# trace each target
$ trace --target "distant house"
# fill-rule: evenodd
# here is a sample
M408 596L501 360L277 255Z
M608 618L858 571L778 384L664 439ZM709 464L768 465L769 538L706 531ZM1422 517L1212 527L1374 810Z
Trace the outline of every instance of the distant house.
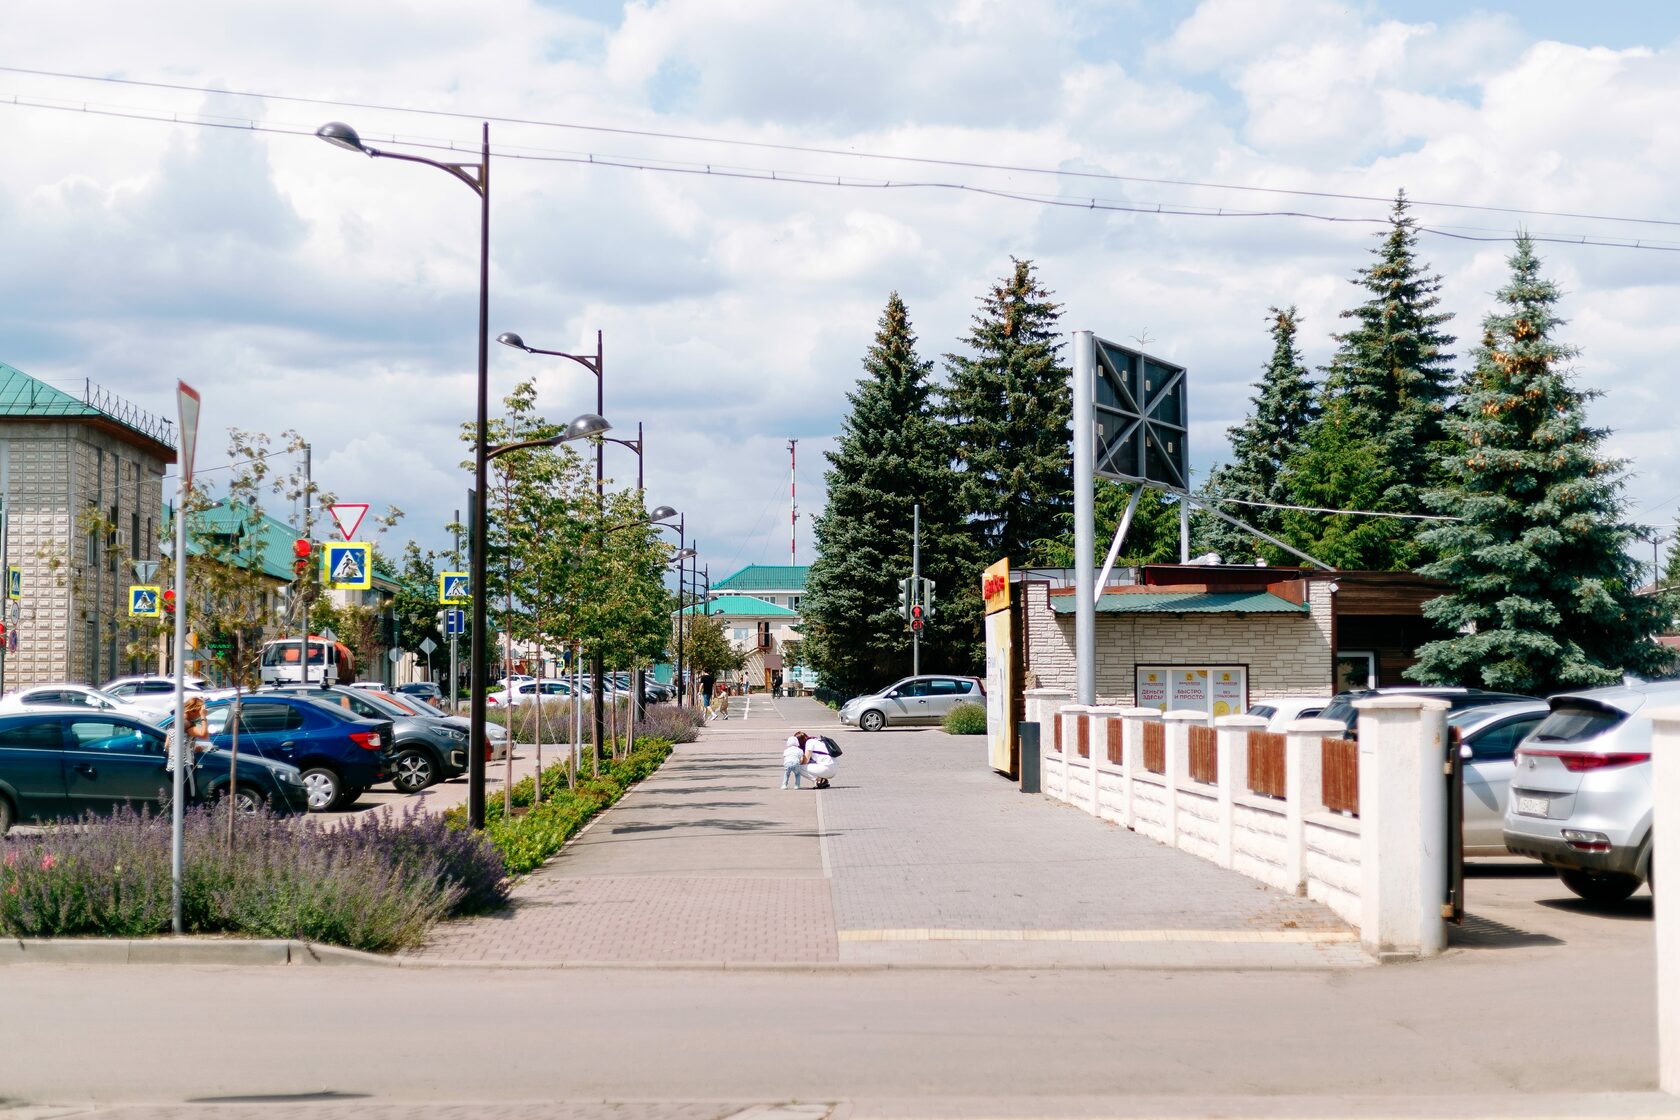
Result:
M684 614L704 613L718 619L723 625L725 637L745 656L744 677L756 687L770 687L777 672L784 673L784 682L814 684L814 679L786 666L784 656L786 643L802 639L799 606L804 593L808 566L769 566L752 564L711 585L707 603L686 608Z
M20 571L19 599L8 603L0 682L7 688L65 680L98 683L147 666L128 655L139 634L127 615L127 588L137 582L134 564L158 561L164 471L177 460L175 427L84 380L62 390L0 362L0 501L4 502L5 526L0 542L5 564Z

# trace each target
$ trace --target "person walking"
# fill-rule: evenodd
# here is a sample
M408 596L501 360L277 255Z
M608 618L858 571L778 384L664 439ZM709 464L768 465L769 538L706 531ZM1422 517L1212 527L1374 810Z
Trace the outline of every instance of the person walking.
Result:
M717 686L715 700L715 718L725 720L729 719L729 706L730 686L725 682L720 682Z
M700 677L700 684L703 707L711 708L716 679L712 671L707 668Z

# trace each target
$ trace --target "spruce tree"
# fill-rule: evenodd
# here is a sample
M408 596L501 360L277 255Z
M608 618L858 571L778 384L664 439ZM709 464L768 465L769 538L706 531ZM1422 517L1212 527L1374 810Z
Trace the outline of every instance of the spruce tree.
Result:
M971 355L946 354L948 381L943 393L943 414L949 426L963 509L967 511L977 556L993 560L1007 556L1016 567L1042 560L1040 543L1055 539L1072 507L1071 410L1068 369L1060 364L1059 307L1038 281L1031 262L1014 259L1012 273L983 297L966 341Z
M1440 281L1417 256L1417 230L1402 191L1391 212L1390 229L1374 252L1375 263L1359 272L1353 283L1367 294L1363 303L1341 314L1355 323L1349 332L1336 336L1339 347L1327 371L1320 418L1308 429L1302 450L1289 461L1284 475L1294 504L1335 509L1411 514L1424 513L1423 492L1439 482L1438 463L1453 450L1443 419L1453 391L1451 337L1442 329L1452 315L1438 311ZM1282 520L1292 543L1339 568L1393 570L1412 568L1418 556L1418 523L1390 518L1307 514L1289 513Z
M1164 563L1176 563L1179 558L1179 506L1176 500L1168 500L1161 490L1149 486L1140 498L1115 563L1117 569ZM1093 493L1093 514L1095 545L1094 570L1098 574L1135 485L1100 478L1095 481ZM1063 529L1057 538L1039 543L1039 562L1045 566L1067 568L1075 566L1073 517L1071 511L1065 515Z
M816 557L808 573L801 609L805 617L803 656L829 687L848 694L882 686L911 671L910 635L899 609L898 580L911 575L913 507L920 503L922 573L936 582L935 610L923 637L923 671L973 672L978 644L978 576L957 509L943 427L933 414L931 364L919 358L906 307L896 292L889 297L873 343L864 360L864 376L848 397L851 407L835 449L828 453L827 504L815 524Z
M1298 317L1295 306L1270 309L1273 352L1257 386L1249 414L1242 423L1227 430L1234 459L1211 472L1202 494L1218 509L1276 537L1284 532L1283 511L1263 505L1243 505L1238 502L1288 504L1290 493L1283 476L1284 464L1298 451L1303 437L1318 416L1318 403L1314 384L1301 362L1297 345ZM1198 516L1198 548L1218 552L1226 563L1240 563L1256 557L1295 560L1234 525L1205 514Z
M1605 431L1585 426L1584 405L1592 395L1575 388L1566 364L1576 351L1555 340L1557 288L1540 275L1540 262L1525 236L1510 259L1511 277L1497 295L1500 307L1484 319L1484 340L1449 424L1463 447L1443 461L1447 483L1426 495L1432 509L1463 519L1441 524L1425 533L1425 544L1439 557L1419 573L1448 581L1453 590L1425 605L1425 615L1454 636L1425 644L1408 675L1423 682L1464 684L1539 694L1617 683L1625 672L1643 676L1666 666L1670 655L1651 640L1664 622L1658 597L1636 595L1640 569L1626 550L1635 532L1623 519L1621 462L1602 455Z

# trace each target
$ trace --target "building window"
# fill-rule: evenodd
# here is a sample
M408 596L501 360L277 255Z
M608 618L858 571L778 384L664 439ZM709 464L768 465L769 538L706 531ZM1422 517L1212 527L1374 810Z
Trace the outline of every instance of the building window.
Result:
M141 546L140 514L136 511L131 513L131 519L130 530L131 534L130 547L130 558L136 561L142 557Z

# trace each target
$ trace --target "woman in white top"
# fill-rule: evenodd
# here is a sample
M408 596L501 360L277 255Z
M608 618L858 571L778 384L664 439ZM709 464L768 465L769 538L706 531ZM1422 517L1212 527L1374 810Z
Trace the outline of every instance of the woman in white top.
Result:
M802 750L805 761L797 769L797 774L814 779L817 788L827 788L831 777L837 772L837 760L831 755L824 739L799 731L787 740L788 746L797 746Z

